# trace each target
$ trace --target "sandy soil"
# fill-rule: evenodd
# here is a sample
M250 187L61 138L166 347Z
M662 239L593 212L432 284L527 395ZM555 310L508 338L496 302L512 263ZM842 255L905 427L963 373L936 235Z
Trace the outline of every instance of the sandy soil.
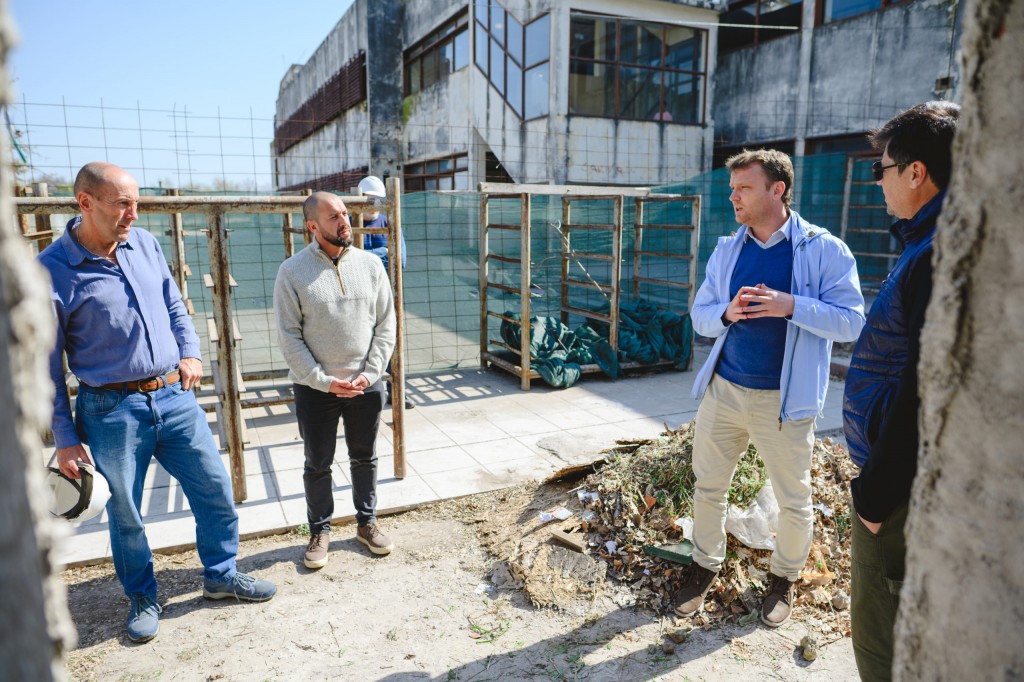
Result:
M851 644L846 638L822 646L816 662L804 662L797 645L808 629L796 619L776 632L757 625L692 631L683 642L673 646L664 634L685 624L660 619L649 610L634 609L628 588L610 584L585 618L532 608L519 590L495 590L488 581L493 560L480 546L476 524L464 522L455 501L384 519L381 524L396 540L396 550L388 557L374 557L354 539L352 525L334 529L330 563L320 571L308 571L301 563L306 538L296 534L245 541L240 552L239 568L277 582L278 596L264 604L213 602L202 599L200 565L194 552L155 558L163 612L159 637L147 644L133 645L123 634L128 605L110 565L66 571L71 613L79 632L80 645L66 657L70 676L76 680L254 680L434 680L438 681L531 680L857 680Z

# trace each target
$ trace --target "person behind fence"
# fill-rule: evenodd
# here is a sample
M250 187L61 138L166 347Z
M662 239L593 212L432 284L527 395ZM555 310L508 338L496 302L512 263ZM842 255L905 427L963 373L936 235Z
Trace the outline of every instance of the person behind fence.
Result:
M93 463L109 483L111 497L106 509L115 571L131 603L126 632L131 641L144 642L157 636L161 611L152 557L142 516L142 488L153 457L181 486L196 520L196 545L203 568L205 598L262 602L275 596L275 585L237 571L238 519L231 494L231 483L202 410L191 390L203 375L199 340L156 238L132 226L138 215L139 186L129 173L109 163L95 162L84 165L75 178L74 191L81 214L70 221L64 234L38 257L52 277L52 300L57 320L57 341L50 358L50 373L56 388L52 426L60 469L69 477L79 479L78 462ZM73 421L62 359L64 354L79 384Z
M307 198L303 206L304 221L314 238L310 245L281 264L273 293L279 343L294 383L295 409L300 435L304 441L305 464L303 476L310 536L303 563L314 570L327 564L332 515L334 511L331 469L335 454L339 421L343 422L351 474L352 496L358 528L356 538L375 554L388 554L394 545L376 523L377 433L384 400L381 378L396 343L396 323L391 285L379 257L352 247L353 235L346 206L337 196L320 191Z
M867 316L865 329L854 349L847 378L843 404L844 429L851 457L863 469L850 485L857 518L852 525L852 578L854 587L851 598L852 637L856 663L862 680L889 680L892 673L895 621L899 605L899 588L903 581L906 550L904 531L919 447L918 412L920 407L917 366L920 355L920 337L932 289L933 273L932 258L933 238L952 169L952 141L958 124L959 106L949 102L927 102L900 113L868 137L882 157L871 167L876 181L881 186L889 213L897 219L889 230L904 248L884 282Z
M790 157L775 150L744 151L728 159L732 206L740 230L720 239L708 262L705 279L696 295L691 315L696 333L716 339L709 356L696 378L692 396L701 400L696 417L692 466L695 473L693 559L676 598L676 613L684 617L698 612L726 557L727 491L740 458L752 441L765 465L780 508L776 543L760 618L769 627L778 627L790 617L796 581L811 549L813 522L810 467L816 417L823 407L828 382L832 342L855 341L864 323L863 302L855 260L847 246L827 231L806 221L790 208L794 175Z
M364 244L365 250L380 257L386 271L388 270L389 258L389 251L388 234L366 234ZM363 195L376 197L381 199L386 198L386 189L384 184L377 176L367 176L360 181L358 188ZM364 214L364 227L375 228L385 228L389 226L388 217L377 211ZM404 233L401 237L401 265L404 270L407 263L407 251ZM392 393L391 382L386 382L387 396L387 403L392 403ZM405 400L404 405L406 409L414 409L415 405L410 400ZM385 371L391 375L391 365L390 360Z

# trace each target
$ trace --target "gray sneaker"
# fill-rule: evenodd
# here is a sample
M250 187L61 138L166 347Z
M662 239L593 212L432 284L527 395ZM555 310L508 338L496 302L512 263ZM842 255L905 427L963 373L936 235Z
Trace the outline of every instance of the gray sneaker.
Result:
M328 562L329 558L328 551L330 539L329 533L315 533L310 536L308 545L304 555L304 565L310 569L319 569L325 566Z
M261 602L270 600L276 592L276 586L271 582L238 572L229 581L221 583L214 583L204 580L204 587L203 596L208 599L218 600L232 597L240 601Z
M367 546L372 553L379 555L385 555L390 553L393 548L393 544L389 537L384 534L374 522L357 528L357 540Z
M128 636L131 641L141 643L151 640L158 634L159 628L158 618L163 609L154 598L147 595L138 594L130 597L131 607L126 626Z

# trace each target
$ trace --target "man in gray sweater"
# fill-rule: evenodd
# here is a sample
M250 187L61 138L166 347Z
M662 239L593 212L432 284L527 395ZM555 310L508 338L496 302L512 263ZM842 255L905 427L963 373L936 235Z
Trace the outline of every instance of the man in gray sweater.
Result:
M304 482L310 540L303 559L307 568L322 568L328 561L330 523L334 508L331 471L336 446L339 421L343 419L350 466L353 499L358 527L356 538L376 554L388 554L394 545L378 527L375 519L377 459L375 445L384 394L381 377L395 347L396 327L391 287L380 258L354 247L348 212L343 202L333 194L317 191L303 204L303 218L315 241L280 265L275 287L274 304L280 345L294 386L296 416L305 451Z

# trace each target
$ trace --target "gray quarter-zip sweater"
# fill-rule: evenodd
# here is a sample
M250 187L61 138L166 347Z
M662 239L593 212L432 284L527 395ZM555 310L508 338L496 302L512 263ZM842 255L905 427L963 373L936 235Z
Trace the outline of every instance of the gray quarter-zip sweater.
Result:
M395 346L396 324L391 286L380 259L375 255L350 247L342 251L337 266L314 240L310 245L281 264L275 284L274 305L280 347L290 371L289 378L294 382L327 392L333 379L352 381L361 374L373 385L384 372Z

